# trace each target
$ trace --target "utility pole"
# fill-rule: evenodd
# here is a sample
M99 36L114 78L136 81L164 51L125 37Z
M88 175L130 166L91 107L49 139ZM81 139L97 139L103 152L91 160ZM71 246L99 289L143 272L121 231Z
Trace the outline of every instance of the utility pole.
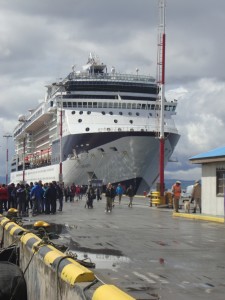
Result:
M158 82L160 94L161 107L160 118L160 137L159 135L160 143L160 160L159 164L160 186L160 196L163 197L164 195L164 160L165 152L164 150L165 146L164 125L164 113L165 91L165 48L166 44L165 23L165 0L159 0L159 16L158 39Z
M63 82L59 82L57 85L60 89L61 93L60 102L60 117L59 122L60 120L59 127L59 150L60 154L59 171L59 182L62 183L63 181L63 177L62 162L63 158L62 151L62 144L63 126L63 95L62 97Z
M8 151L9 153L8 148L8 139L12 137L12 135L6 134L8 135L3 135L4 138L6 138L6 186L8 183Z

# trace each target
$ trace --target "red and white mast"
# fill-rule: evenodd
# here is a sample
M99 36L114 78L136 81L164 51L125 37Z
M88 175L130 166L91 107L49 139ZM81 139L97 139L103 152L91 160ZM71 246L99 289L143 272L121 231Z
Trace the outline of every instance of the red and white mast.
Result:
M159 16L158 39L158 72L157 72L159 91L159 98L161 103L160 120L160 133L159 137L160 141L160 157L159 166L160 186L160 196L164 196L164 144L165 140L164 131L164 113L165 91L165 48L166 44L165 23L165 0L159 0Z

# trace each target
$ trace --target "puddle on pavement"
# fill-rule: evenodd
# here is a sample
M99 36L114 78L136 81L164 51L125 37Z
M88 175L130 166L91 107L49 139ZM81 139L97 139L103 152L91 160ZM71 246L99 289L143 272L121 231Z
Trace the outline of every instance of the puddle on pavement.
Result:
M129 263L130 261L129 257L121 256L110 255L104 254L90 253L86 253L79 251L71 251L71 250L69 251L77 255L77 257L79 260L88 259L93 263L95 263L95 268L98 269L110 269L110 270L114 268L115 269L119 268L122 265L120 264Z
M76 242L70 239L69 244L69 250L71 254L76 254L79 260L89 260L95 264L95 269L115 269L119 268L121 264L130 262L129 258L122 255L120 251L113 249L106 248L92 249L83 247ZM74 226L71 226L67 224L62 225L62 224L49 223L50 227L46 230L55 234L60 235L60 239L66 238L70 238L69 231L78 227ZM29 230L34 230L33 224L28 224L23 227Z

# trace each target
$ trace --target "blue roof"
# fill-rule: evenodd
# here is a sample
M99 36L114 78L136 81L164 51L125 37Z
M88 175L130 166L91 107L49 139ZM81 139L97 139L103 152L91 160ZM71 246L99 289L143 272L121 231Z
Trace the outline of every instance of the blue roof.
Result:
M209 158L220 157L224 157L225 155L225 146L223 147L217 148L204 153L199 154L190 158L190 160L199 159Z

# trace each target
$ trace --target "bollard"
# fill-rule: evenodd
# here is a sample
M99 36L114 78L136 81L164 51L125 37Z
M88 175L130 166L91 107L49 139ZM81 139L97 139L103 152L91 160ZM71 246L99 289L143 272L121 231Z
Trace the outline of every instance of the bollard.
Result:
M151 192L151 196L149 197L151 197L151 201L152 205L158 206L159 204L160 206L160 192L156 191L157 192Z

